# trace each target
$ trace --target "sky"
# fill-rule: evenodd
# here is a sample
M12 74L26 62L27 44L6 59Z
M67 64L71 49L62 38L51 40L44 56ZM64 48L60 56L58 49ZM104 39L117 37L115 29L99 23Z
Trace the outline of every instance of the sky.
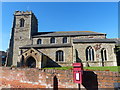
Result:
M39 32L58 31L92 31L96 32L105 33L107 34L107 38L118 38L118 2L3 2L2 5L2 26L1 25L0 28L2 27L2 48L1 46L0 49L5 51L9 46L10 34L11 34L13 19L13 15L15 11L31 11L34 13L38 20L38 30Z

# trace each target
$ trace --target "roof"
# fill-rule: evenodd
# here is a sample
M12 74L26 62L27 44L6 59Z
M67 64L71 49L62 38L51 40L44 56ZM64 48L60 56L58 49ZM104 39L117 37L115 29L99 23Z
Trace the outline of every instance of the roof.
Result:
M71 44L36 44L34 45L28 45L20 47L20 49L24 49L35 48L53 48L66 47L71 47L73 45Z
M82 36L95 35L107 35L105 33L101 33L89 31L69 31L65 32L40 32L33 36L34 37L49 37L54 36L52 37L65 36Z
M73 43L116 43L116 41L109 39L75 39L74 38Z
M111 40L113 40L117 43L115 44L120 46L120 38L111 38Z

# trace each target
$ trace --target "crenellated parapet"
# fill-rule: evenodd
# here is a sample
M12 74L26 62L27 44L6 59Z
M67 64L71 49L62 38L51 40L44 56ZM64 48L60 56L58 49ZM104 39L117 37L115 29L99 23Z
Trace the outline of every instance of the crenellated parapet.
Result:
M27 12L21 11L15 11L14 15L26 15L33 14L32 11L25 11Z

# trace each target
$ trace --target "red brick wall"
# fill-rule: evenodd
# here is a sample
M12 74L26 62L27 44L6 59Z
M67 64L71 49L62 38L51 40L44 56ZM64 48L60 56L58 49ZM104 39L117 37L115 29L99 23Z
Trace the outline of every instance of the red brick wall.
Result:
M73 82L73 75L72 70L50 70L52 69L42 70L26 68L20 69L21 68L13 69L11 71L11 69L7 67L1 68L0 66L0 79L2 82L0 86L0 87L7 88L57 88L78 88L78 84L74 83ZM88 89L94 88L94 90L98 88L114 88L114 83L120 83L120 74L118 72L104 71L84 71L83 74L83 82L81 87Z

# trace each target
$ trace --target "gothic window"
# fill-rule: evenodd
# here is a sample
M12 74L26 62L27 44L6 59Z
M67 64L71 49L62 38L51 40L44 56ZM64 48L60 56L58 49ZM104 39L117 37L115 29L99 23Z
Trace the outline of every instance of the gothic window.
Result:
M24 23L25 21L22 17L20 20L20 27L24 27Z
M60 50L56 52L56 61L64 61L64 52Z
M101 51L101 55L102 61L103 61L107 60L107 56L106 49L103 48Z
M88 48L87 46L86 53L86 60L89 61L94 61L94 51L90 45Z
M37 44L42 44L42 40L40 39L38 39L37 42Z
M53 36L50 40L50 43L55 43L55 38Z
M67 43L67 37L63 37L63 43Z

